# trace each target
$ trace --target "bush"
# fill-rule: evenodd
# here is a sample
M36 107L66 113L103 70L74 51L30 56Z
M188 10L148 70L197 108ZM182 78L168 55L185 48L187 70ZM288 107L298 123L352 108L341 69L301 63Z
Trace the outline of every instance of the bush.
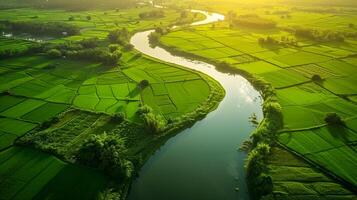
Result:
M322 81L322 79L320 75L315 74L315 75L312 76L311 79L313 82L317 82L318 83Z
M49 56L53 58L58 58L62 56L62 55L61 51L60 51L56 49L52 49L48 51L47 54Z
M142 80L141 82L140 80L139 87L142 89L146 87L149 86L149 81L147 80Z
M340 116L336 113L327 113L325 117L325 122L329 125L334 125L332 126L340 125L344 125L344 123Z
M119 49L119 45L115 44L110 44L108 47L110 52L113 52Z
M98 47L99 43L99 39L97 37L93 37L93 38L84 39L78 42L77 44L82 45L82 47L87 48L93 48Z
M123 120L124 122L125 117L123 113L121 111L120 113L116 113L112 116L111 121L118 123L122 122Z
M162 35L156 32L152 32L151 34L150 32L149 39L150 44L155 46L155 45L159 44L160 38L161 36Z
M125 44L123 50L125 51L129 51L133 50L134 46L132 44L128 43L129 44Z
M163 131L166 125L166 121L164 119L161 115L156 115L151 112L144 115L144 121L146 125L146 126L151 133L155 133L155 134L159 133Z
M146 114L152 112L152 108L146 105L139 107L137 111L138 114L141 115Z

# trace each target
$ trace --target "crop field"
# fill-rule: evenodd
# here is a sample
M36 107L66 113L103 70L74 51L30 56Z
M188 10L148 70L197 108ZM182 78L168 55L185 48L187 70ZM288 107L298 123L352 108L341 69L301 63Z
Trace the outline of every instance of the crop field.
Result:
M94 136L107 135L125 143L125 150L120 149L120 158L133 165L129 170L137 170L162 141L153 136L145 122L143 114L139 113L140 107L149 106L151 112L167 121L183 126L184 120L180 121L184 115L196 116L195 110L203 106L207 107L205 112L209 112L218 102L206 102L215 95L223 96L223 90L220 85L210 78L197 72L166 63L161 62L140 54L129 45L129 49L124 50L128 42L110 41L108 34L117 30L128 31L127 41L133 32L177 23L181 15L180 11L168 8L162 17L144 18L139 15L159 10L148 6L139 6L126 9L70 11L61 9L7 8L0 11L1 25L8 23L61 24L72 25L80 30L77 34L68 36L63 33L59 36L4 31L0 37L0 184L0 199L93 199L106 192L119 196L128 190L129 179L120 178L116 180L100 167L83 164L76 161L77 152L88 139ZM54 47L63 47L74 48L73 52L77 53L79 48L86 50L93 47L84 48L80 43L87 40L96 40L96 50L114 55L109 49L114 46L120 54L115 63L92 59L93 55L86 59L63 56L51 56L48 52ZM187 13L186 20L202 20L204 15ZM140 83L147 80L148 86L142 87ZM212 87L221 94L213 94Z
M274 184L273 191L276 195L276 199L296 198L313 199L325 198L330 199L354 199L354 194L343 186L337 183L332 179L324 174L313 168L302 159L281 148L274 148L272 151L272 157L270 157L268 162L271 176Z
M32 42L24 40L10 38L0 37L0 41L1 45L0 48L0 52L2 51L9 50L16 51L20 51L25 49L29 47L28 46L32 44Z
M297 37L294 45L280 43L268 46L258 43L263 38L295 38L295 35L288 31L288 27L301 26L325 30L332 30L341 28L347 32L354 31L348 28L348 24L357 17L356 13L345 11L336 16L330 13L304 12L287 8L291 19L281 19L279 14L273 14L275 9L267 11L264 7L252 11L240 9L234 10L240 14L249 14L253 12L277 22L277 27L268 30L240 27L235 28L229 27L228 21L192 28L182 28L164 35L161 39L161 45L169 49L173 48L177 51L189 52L193 58L200 58L217 63L224 63L253 75L266 81L274 87L278 101L282 108L284 126L279 132L278 142L281 145L331 174L355 186L357 185L356 172L357 164L355 147L357 134L355 125L357 114L356 95L357 51L356 40L352 36L341 43L325 41L316 41L312 39ZM281 177L287 183L274 182L274 187L280 192L290 194L312 196L325 192L317 189L326 186L305 185L304 180L296 180L284 173ZM335 127L326 123L325 118L328 113L335 113L344 121L346 125ZM280 174L281 166L272 166L273 179ZM217 9L228 13L229 9L217 5ZM293 169L286 166L287 173L295 173ZM321 81L312 80L316 74L320 77ZM311 180L311 185L320 180ZM341 189L340 193L345 193L345 190ZM282 8L276 7L277 12ZM349 20L345 16L350 16Z
M248 152L245 175L249 178L244 185L260 185L253 190L270 190L266 199L356 199L357 175L357 22L357 4L352 0L343 0L332 3L325 0L307 1L283 0L284 4L267 0L254 0L254 3L235 0L194 0L184 1L168 0L161 3L165 9L153 6L158 1L115 1L116 6L108 7L112 0L96 0L95 7L87 9L93 1L89 0L78 7L78 0L53 0L49 1L27 0L2 0L0 6L0 199L125 199L131 183L138 175L139 170L153 153L178 131L190 126L216 108L225 95L222 86L212 78L202 73L152 58L139 52L131 43L131 37L139 31L154 30L148 38L152 46L158 45L184 56L214 64L217 68L217 73L241 73L261 92L264 119L259 123L254 112L250 120L258 128L243 146ZM202 13L189 12L189 8L200 9L224 14L226 19L199 26L188 26L192 22L205 19ZM246 190L235 187L236 195L241 196ZM235 181L241 186L237 176Z
M88 168L76 166L65 163L54 157L44 153L31 149L17 147L13 147L0 153L0 167L1 187L0 192L3 199L18 199L31 198L38 199L49 198L49 197L58 199L70 197L67 195L71 194L70 198L74 197L77 198L88 198L93 195L97 195L98 191L102 190L105 186L106 182L106 178L97 171ZM83 196L83 190L89 190L92 192L85 192L87 196Z

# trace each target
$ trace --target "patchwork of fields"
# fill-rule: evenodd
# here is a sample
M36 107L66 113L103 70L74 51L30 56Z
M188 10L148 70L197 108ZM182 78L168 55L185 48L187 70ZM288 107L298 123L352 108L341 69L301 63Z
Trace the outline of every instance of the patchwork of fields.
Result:
M278 100L282 107L284 126L279 135L278 142L285 147L351 185L357 186L357 155L356 151L357 133L356 125L357 113L356 98L357 94L356 79L357 67L357 44L355 39L347 37L343 43L331 42L318 42L303 38L297 38L297 45L277 45L267 48L258 43L259 38L270 36L274 38L287 37L294 37L294 35L279 27L269 30L264 30L241 28L230 28L228 22L219 22L214 25L210 25L178 30L171 32L161 38L162 45L180 52L189 52L194 57L218 63L225 63L263 79L270 83L275 89ZM357 16L350 13L345 13L327 19L328 24L320 23L324 20L310 20L314 13L303 13L306 17L305 26L313 27L319 22L323 28L335 28L343 25L347 28L349 20L344 21L345 15L350 14L353 19ZM325 122L325 116L329 113L337 113L345 122L345 126L332 127ZM300 13L291 12L291 20L287 23L281 23L282 19L276 20L281 27L291 26L300 23L297 19ZM322 81L315 81L311 79L315 75L321 76ZM331 14L315 14L318 15L331 16ZM243 14L253 11L245 10ZM261 9L258 13L264 13ZM299 19L304 20L301 16ZM261 14L265 16L273 16Z
M172 119L191 112L207 99L210 93L210 89L206 78L197 73L155 61L145 57L137 58L133 53L128 53L123 61L125 68L109 68L99 63L93 63L82 61L75 61L60 59L49 59L43 56L29 56L17 58L4 59L0 61L2 79L0 83L1 96L0 121L5 126L1 126L2 148L7 147L15 138L20 136L42 123L56 116L70 107L88 111L110 114L121 112L130 120L140 121L136 112L141 104L146 104L152 107L154 111ZM150 81L150 87L141 90L137 84L142 80Z
M44 40L50 44L68 43L95 37L99 39L100 48L108 49L108 31L125 28L130 32L152 28L157 24L166 25L175 23L181 13L174 10L167 10L164 17L157 19L140 19L139 14L154 9L148 6L124 10L86 11L43 10L28 8L1 10L0 15L1 20L44 23L55 22L72 24L80 28L80 35L58 38L31 36L27 34L21 34L10 37L6 35L0 36L0 53L11 56L0 58L0 199L42 199L50 197L56 199L92 199L110 188L115 187L115 192L126 193L129 181L116 180L115 184L100 170L68 163L74 163L74 155L86 139L94 135L113 135L119 140L125 140L125 152L120 157L127 157L139 168L142 163L157 147L159 141L148 130L141 115L138 111L144 104L152 108L154 114L171 123L184 123L183 115L189 120L214 108L218 102L208 102L214 96L222 96L224 92L220 85L212 79L197 72L166 63L163 63L130 50L120 51L121 59L115 66L82 59L68 59L64 56L53 58L44 53L35 53L17 54L23 52L36 42ZM145 88L139 85L144 80L149 82ZM123 114L125 120L114 118L118 114ZM202 15L197 15L197 19L201 19ZM200 113L195 112L200 107Z

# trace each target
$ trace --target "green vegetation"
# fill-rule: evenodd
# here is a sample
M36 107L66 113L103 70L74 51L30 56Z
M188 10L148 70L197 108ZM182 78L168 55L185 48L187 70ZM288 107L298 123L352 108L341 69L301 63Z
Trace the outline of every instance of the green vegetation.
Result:
M28 33L34 35L59 36L70 36L74 35L79 34L79 29L77 26L70 24L59 22L49 22L45 23L26 21L2 21L4 22L0 22L0 27L3 26L2 30L0 29L2 31L9 32Z
M121 5L113 10L93 10L79 11L76 6L80 2L54 1L47 3L31 1L32 8L12 8L16 3L8 2L10 9L0 10L1 30L10 35L0 36L0 72L1 76L0 87L0 178L4 185L12 186L0 188L0 197L21 199L26 198L43 199L47 198L66 199L86 199L115 197L121 199L125 198L132 179L143 164L156 149L178 131L194 123L216 107L225 94L222 88L215 80L200 73L156 60L136 52L128 41L134 32L155 27L159 24L164 27L177 23L182 16L181 10L166 9L164 15L161 10L144 5L123 10ZM56 10L36 9L35 6L58 8L72 8L69 10ZM197 20L200 15L195 18L188 14L187 19ZM107 4L128 4L112 1ZM91 7L91 0L85 9Z
M342 8L337 11L312 11L306 12L285 5L286 12L282 12L279 6L267 8L263 6L239 5L232 1L218 2L208 0L199 2L221 12L228 13L226 21L192 28L182 28L163 35L160 39L160 45L173 52L209 62L215 64L217 68L231 72L238 72L246 77L262 92L264 99L263 111L264 118L257 128L251 135L251 141L244 144L250 151L246 164L248 180L254 199L274 192L274 198L283 199L288 195L311 194L311 198L317 198L316 194L326 196L336 194L329 189L319 190L329 184L318 185L319 180L312 180L310 185L306 186L303 179L295 180L291 177L284 177L284 181L293 183L282 183L274 180L275 172L268 167L268 158L275 155L277 151L266 151L260 152L261 148L267 149L284 148L303 158L306 166L312 166L333 177L336 186L341 187L337 182L342 183L349 189L356 187L355 170L357 163L354 143L356 136L355 128L350 128L356 116L357 108L353 100L357 91L351 88L356 84L352 74L357 72L355 33L348 25L349 21L341 14L346 14L351 18L356 19L356 14ZM352 193L345 189L341 189L342 194L349 198ZM337 28L342 24L346 24L344 33ZM288 162L282 166L289 167ZM342 15L335 16L336 12ZM311 185L315 188L310 191ZM238 24L237 19L242 19ZM303 23L305 28L300 28Z

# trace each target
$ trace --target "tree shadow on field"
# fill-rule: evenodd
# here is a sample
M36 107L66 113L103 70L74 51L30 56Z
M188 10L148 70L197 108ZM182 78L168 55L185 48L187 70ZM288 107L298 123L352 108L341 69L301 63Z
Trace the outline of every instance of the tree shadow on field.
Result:
M48 198L56 200L67 199L92 199L105 189L105 187L108 181L106 176L102 174L102 172L98 170L89 168L87 167L68 164L55 175L46 185L35 197L34 199L48 199Z
M135 96L139 95L140 91L140 89L138 85L137 87L129 92L128 96L131 98L135 97Z
M343 125L327 125L327 129L330 134L336 139L340 140L346 144L348 144L349 141L347 136L348 134L348 129Z

